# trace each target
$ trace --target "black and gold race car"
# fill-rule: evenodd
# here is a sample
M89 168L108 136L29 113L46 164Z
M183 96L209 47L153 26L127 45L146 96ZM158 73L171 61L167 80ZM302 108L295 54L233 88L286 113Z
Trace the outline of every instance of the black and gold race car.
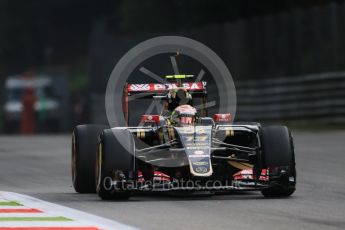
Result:
M286 126L270 126L264 127L257 123L233 123L231 114L227 113L219 114L214 114L212 118L205 116L207 107L196 109L193 105L193 100L197 99L206 104L206 82L177 84L170 85L152 84L128 84L124 91L126 96L143 92L151 94L165 103L161 114L145 114L141 116L140 125L133 127L116 127L110 128L103 125L79 125L74 129L72 141L72 177L75 190L80 193L97 192L102 199L126 199L136 192L145 191L185 191L189 192L198 191L205 191L214 192L228 190L258 190L266 197L288 197L295 191L296 183L296 173L293 140L290 132ZM125 116L128 121L130 112L125 104ZM172 78L186 78L180 75Z

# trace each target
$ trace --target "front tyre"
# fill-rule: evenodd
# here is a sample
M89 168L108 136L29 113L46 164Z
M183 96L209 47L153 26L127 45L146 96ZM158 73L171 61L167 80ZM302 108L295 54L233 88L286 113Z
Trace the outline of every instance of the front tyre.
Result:
M124 181L129 178L129 176L134 174L135 156L134 158L135 150L135 146L134 139L130 131L123 129L106 129L100 136L98 147L96 161L96 181L97 193L102 200L121 200L128 199L132 193L123 187Z
M263 127L261 131L260 140L262 148L262 162L263 168L267 168L269 171L269 187L262 190L262 194L266 197L287 197L293 194L295 190L296 182L296 177L295 158L293 140L290 132L287 127L283 126L269 126L267 127Z
M72 170L72 178L73 186L76 192L81 193L95 193L96 190L94 178L95 178L95 166L97 145L98 141L98 137L101 132L108 127L104 125L80 125L75 127L73 131L72 138L72 162L71 166Z

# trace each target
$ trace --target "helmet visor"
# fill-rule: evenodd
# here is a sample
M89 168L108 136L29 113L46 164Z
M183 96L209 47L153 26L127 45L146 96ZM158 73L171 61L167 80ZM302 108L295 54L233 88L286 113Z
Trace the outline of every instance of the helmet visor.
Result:
M188 125L192 125L193 123L193 117L181 117L180 119L180 123L183 124Z

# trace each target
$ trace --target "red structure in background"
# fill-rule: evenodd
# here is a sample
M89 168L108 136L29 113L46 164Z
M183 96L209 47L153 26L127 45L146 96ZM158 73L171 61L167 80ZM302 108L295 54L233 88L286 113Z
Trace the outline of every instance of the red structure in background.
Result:
M36 133L35 132L36 128L35 109L34 107L37 99L33 88L29 87L30 88L26 88L23 95L22 100L23 109L21 119L21 133L27 135Z

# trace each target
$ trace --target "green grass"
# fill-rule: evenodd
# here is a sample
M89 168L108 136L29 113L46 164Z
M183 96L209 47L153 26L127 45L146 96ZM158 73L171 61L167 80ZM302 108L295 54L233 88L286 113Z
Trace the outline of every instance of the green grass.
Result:
M1 201L0 204L0 206L22 206L19 202L13 201Z

